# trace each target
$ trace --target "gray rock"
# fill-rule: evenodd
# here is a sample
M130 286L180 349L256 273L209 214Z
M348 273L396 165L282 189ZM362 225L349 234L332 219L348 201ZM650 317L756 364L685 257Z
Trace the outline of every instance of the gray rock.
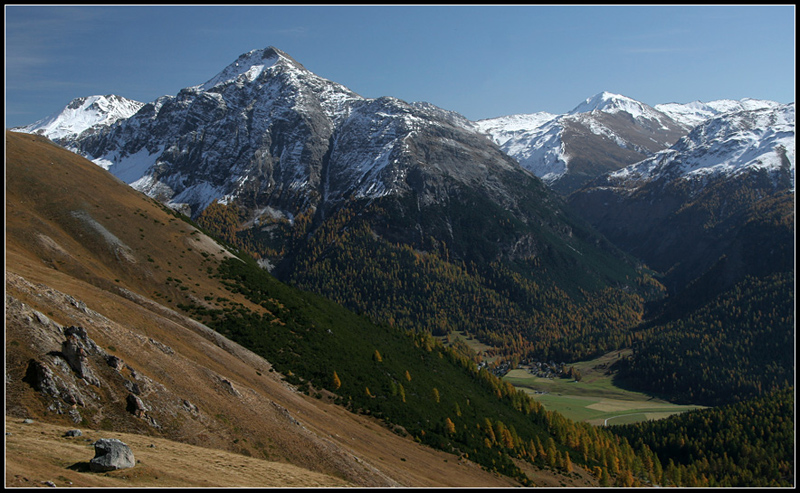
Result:
M82 436L82 431L78 429L73 429L66 432L65 432L64 436L71 437L75 437Z
M80 413L77 409L69 409L68 414L74 423L78 423L82 422L83 419Z
M134 454L128 445L117 439L100 439L94 443L95 451L95 457L90 460L90 469L94 472L102 472L134 467L135 463Z
M71 368L75 371L78 376L82 378L84 374L86 355L85 351L79 344L77 337L72 335L67 336L67 340L62 343L62 354Z

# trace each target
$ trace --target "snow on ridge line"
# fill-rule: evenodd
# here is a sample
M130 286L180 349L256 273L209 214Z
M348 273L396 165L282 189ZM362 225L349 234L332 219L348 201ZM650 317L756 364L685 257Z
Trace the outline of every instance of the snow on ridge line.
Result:
M670 170L676 170L680 177L687 179L709 177L715 175L735 176L751 169L778 170L783 164L783 155L789 159L791 170L795 168L794 103L774 108L762 108L725 114L709 120L699 126L690 134L680 140L671 148L660 152L654 156L609 174L613 181L631 186L653 180ZM751 125L746 127L740 123L746 119Z
M690 127L694 127L709 119L728 113L742 111L748 111L760 109L772 109L783 105L776 101L745 98L739 101L727 99L716 100L707 102L697 101L693 101L689 103L669 103L659 104L654 107L658 110L670 116L672 119Z
M572 110L568 114L572 115L582 113L589 113L596 110L601 111L605 111L608 109L619 111L619 108L636 107L641 107L639 102L625 96L604 91L593 96L587 99Z
M51 139L60 139L79 135L90 128L101 125L109 126L120 120L126 119L138 112L145 104L140 102L115 95L93 95L73 99L67 106L43 119L26 126L10 129L17 132L41 134Z
M552 114L547 112L538 112L530 114L517 114L479 120L474 122L482 133L490 134L494 131L502 131L502 133L531 131L540 127L558 117L559 115Z

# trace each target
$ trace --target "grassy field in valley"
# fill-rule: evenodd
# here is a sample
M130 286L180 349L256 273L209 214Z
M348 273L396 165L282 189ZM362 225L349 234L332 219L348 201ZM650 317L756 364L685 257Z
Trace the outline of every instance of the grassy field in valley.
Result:
M531 374L527 368L515 369L506 374L504 379L526 392L550 410L556 411L568 418L577 421L584 421L596 425L604 425L623 424L664 418L671 415L704 406L673 404L643 393L623 389L613 384L613 375L609 368L617 359L626 355L627 350L612 352L595 359L566 365L566 369L573 366L579 371L582 377L580 381L562 378L541 378Z

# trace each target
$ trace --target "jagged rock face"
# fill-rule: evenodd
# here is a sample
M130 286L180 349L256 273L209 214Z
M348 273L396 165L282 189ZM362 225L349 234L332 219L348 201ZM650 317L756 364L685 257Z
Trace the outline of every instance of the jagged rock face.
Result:
M186 203L196 215L214 199L241 200L246 206L271 201L279 207L301 209L314 199L313 192L318 191L323 158L327 154L336 112L344 111L344 103L362 99L345 88L315 76L285 54L272 48L245 54L215 77L204 84L183 89L176 97L166 96L146 105L134 116L103 133L69 143L71 147L105 167L119 178L150 195L173 204ZM300 197L299 189L313 191Z

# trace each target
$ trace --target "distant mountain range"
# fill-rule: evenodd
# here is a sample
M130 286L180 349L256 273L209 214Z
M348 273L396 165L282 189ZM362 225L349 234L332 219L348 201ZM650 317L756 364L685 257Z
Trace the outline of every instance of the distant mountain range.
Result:
M162 198L168 195L175 206L185 203L197 212L215 198L227 201L236 196L234 181L249 181L241 174L226 186L212 179L193 186L170 186L176 179L156 173L154 165L170 163L167 141L187 130L182 119L195 117L205 104L224 112L228 126L235 120L253 118L260 123L296 104L291 97L282 103L271 99L267 91L277 90L274 81L267 90L257 80L263 71L293 74L284 80L299 93L312 94L323 114L326 125L358 132L356 121L367 119L380 121L373 112L381 105L401 105L409 116L417 112L419 121L437 119L464 130L480 132L488 136L507 154L558 192L568 194L596 177L653 156L657 152L668 148L695 126L713 117L737 111L774 108L782 105L773 101L751 99L658 104L653 107L618 94L603 92L587 99L566 114L558 115L544 112L512 115L473 122L458 114L427 103L416 102L409 105L393 98L379 98L365 108L367 100L340 85L312 74L285 53L271 48L246 53L207 82L182 90L177 97L165 96L147 105L146 113L135 120L142 133L155 131L142 123L148 119L172 130L169 135L160 134L161 146L150 144L145 155L137 144L135 152L120 148L113 140L136 140L130 128L124 136L111 137L105 143L77 144L104 129L137 113L146 104L114 95L77 98L60 111L40 121L11 130L40 134L64 143L108 169L127 182ZM396 139L410 134L413 124L410 116L398 127L383 116L380 145L371 138L358 156L344 154L342 159L348 161L344 188L356 190L361 182L360 194L374 196L387 191L382 179L391 174L383 171L391 149L399 148ZM288 189L298 189L301 183L314 185L314 172L297 170L290 154L282 155L297 180L289 179ZM210 101L194 101L200 95L221 95L222 107ZM243 143L239 140L232 148L218 151L228 155L239 154ZM237 126L258 134L260 130L238 120ZM231 92L231 86L237 94L238 104L224 95ZM169 118L180 119L181 125L165 125ZM166 103L167 113L156 118ZM238 107L247 99L247 108Z
M75 139L85 134L91 133L112 125L118 121L126 119L138 112L145 104L115 95L102 96L96 95L87 97L80 97L73 100L62 110L53 114L48 117L26 126L14 128L14 131L43 135L54 141Z
M745 109L768 108L779 106L776 102L747 99L740 101L720 100L707 103L696 102L685 104L670 103L652 107L621 95L603 92L588 99L566 114L537 113L528 115L514 115L477 121L479 129L487 134L507 153L557 191L568 194L596 177L653 156L657 152L668 148L695 126L709 118L726 113Z

